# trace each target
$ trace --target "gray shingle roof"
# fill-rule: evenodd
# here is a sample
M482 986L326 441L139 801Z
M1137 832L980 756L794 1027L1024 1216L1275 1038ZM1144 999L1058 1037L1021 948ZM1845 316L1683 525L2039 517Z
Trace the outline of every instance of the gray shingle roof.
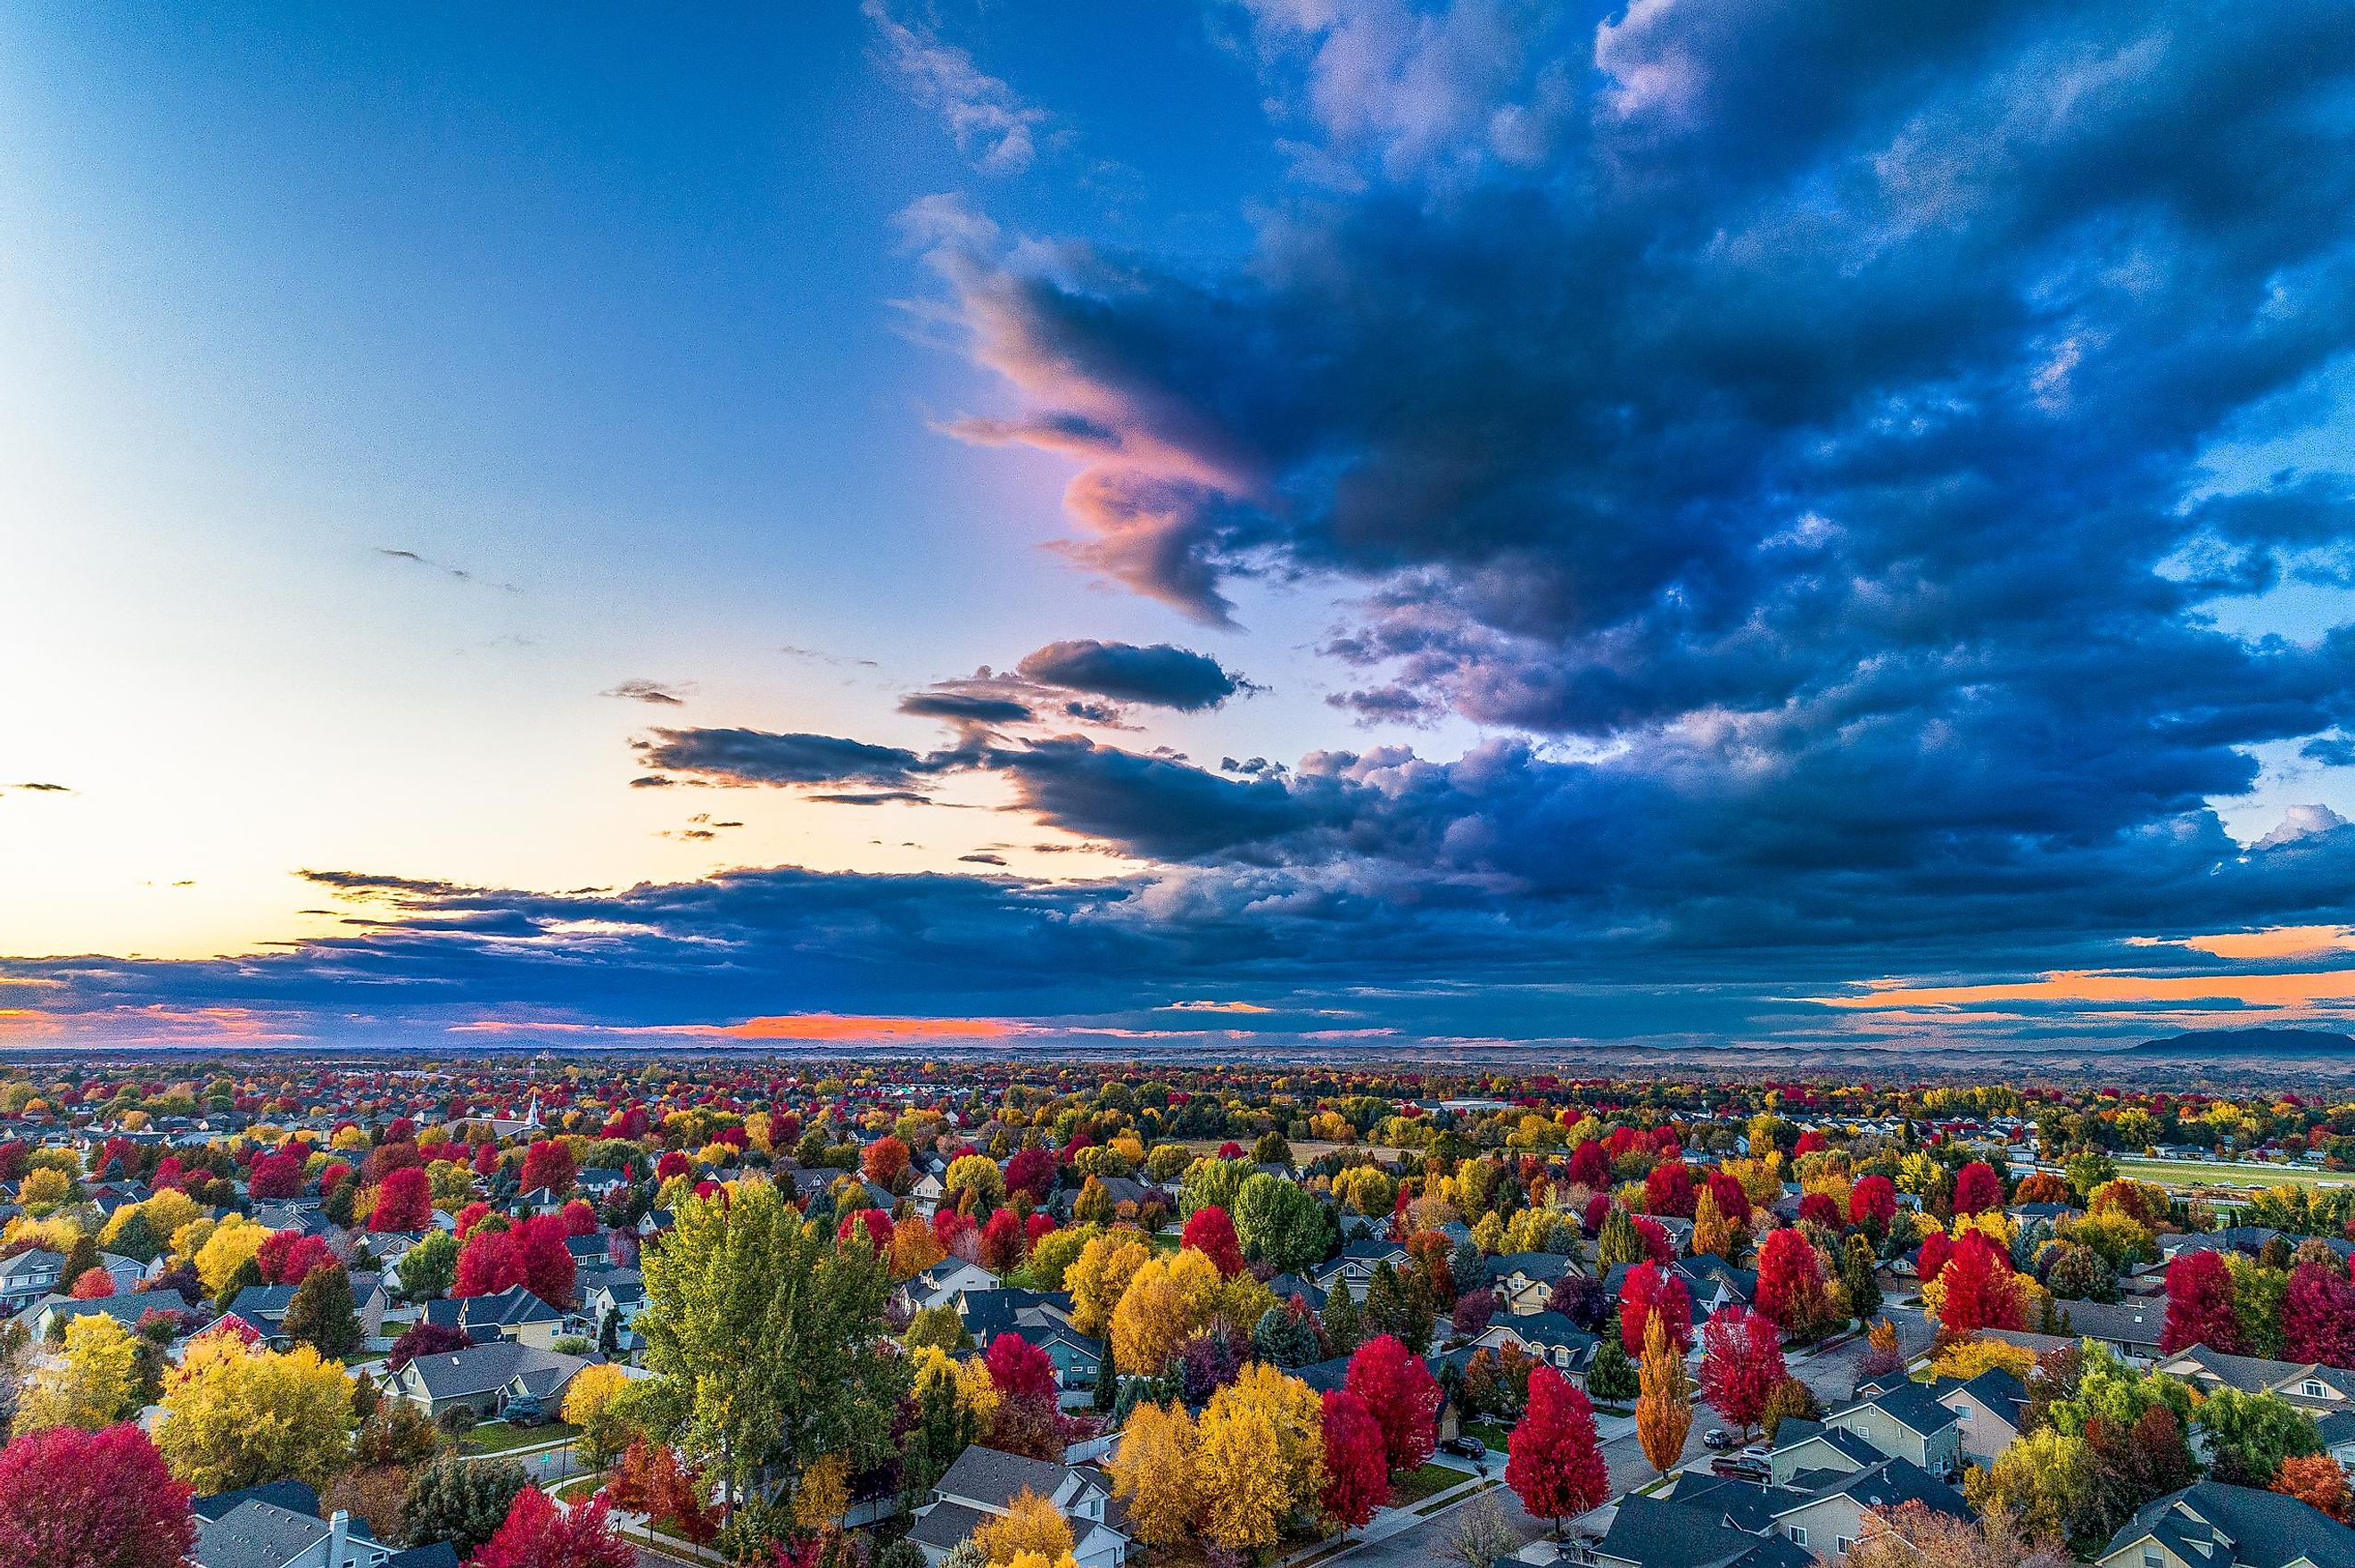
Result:
M501 1340L465 1349L415 1358L403 1371L412 1371L429 1398L438 1401L483 1393L502 1388L520 1374L535 1392L544 1392L553 1381L562 1381L591 1363L589 1359L544 1350L514 1341Z
M195 1560L200 1568L282 1568L327 1535L331 1526L314 1515L306 1515L251 1498L216 1519L198 1517Z
M2321 1565L2355 1564L2355 1531L2299 1500L2276 1493L2203 1481L2146 1505L2113 1539L2104 1555L2115 1554L2146 1537L2156 1538L2186 1562L2228 1562L2239 1568L2283 1568L2303 1556Z
M1025 1487L1043 1498L1051 1498L1066 1478L1066 1466L975 1445L964 1449L934 1488L945 1499L964 1499L988 1508L1006 1509Z

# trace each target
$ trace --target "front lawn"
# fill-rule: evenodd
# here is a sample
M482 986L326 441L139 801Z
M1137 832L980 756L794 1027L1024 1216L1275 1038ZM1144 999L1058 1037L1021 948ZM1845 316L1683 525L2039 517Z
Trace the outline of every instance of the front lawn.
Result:
M1434 1462L1392 1478L1391 1507L1409 1507L1450 1488L1475 1479L1471 1471Z
M579 1428L561 1422L555 1422L534 1427L518 1427L505 1422L482 1423L461 1438L460 1451L469 1454L494 1454L569 1441L578 1435Z
M1489 1450L1492 1456L1504 1454L1508 1449L1512 1429L1493 1421L1483 1420L1465 1424L1461 1428L1461 1435L1481 1441Z

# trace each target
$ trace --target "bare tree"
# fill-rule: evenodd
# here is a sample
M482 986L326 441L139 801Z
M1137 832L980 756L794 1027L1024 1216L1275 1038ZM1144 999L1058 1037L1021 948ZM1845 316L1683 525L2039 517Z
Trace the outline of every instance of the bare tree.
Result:
M1514 1556L1523 1545L1520 1536L1508 1526L1492 1497L1483 1495L1459 1510L1456 1526L1443 1551L1449 1562L1464 1564L1464 1568L1491 1568L1496 1560Z

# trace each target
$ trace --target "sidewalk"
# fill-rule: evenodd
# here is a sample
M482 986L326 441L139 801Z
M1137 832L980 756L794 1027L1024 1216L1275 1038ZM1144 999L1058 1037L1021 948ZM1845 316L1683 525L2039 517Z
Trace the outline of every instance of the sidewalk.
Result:
M1279 1568L1313 1562L1320 1563L1333 1562L1362 1547L1374 1544L1427 1522L1434 1515L1461 1501L1501 1484L1496 1477L1480 1475L1426 1498L1409 1507L1378 1509L1369 1522L1345 1539L1329 1538L1303 1548L1290 1555L1276 1560Z

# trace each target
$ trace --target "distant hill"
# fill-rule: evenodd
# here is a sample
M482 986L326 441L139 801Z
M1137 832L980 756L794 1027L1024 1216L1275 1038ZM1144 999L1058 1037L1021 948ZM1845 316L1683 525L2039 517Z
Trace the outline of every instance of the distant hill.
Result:
M2355 1037L2329 1031L2262 1028L2198 1031L2142 1042L2130 1048L2128 1053L2179 1056L2303 1056L2355 1054Z

